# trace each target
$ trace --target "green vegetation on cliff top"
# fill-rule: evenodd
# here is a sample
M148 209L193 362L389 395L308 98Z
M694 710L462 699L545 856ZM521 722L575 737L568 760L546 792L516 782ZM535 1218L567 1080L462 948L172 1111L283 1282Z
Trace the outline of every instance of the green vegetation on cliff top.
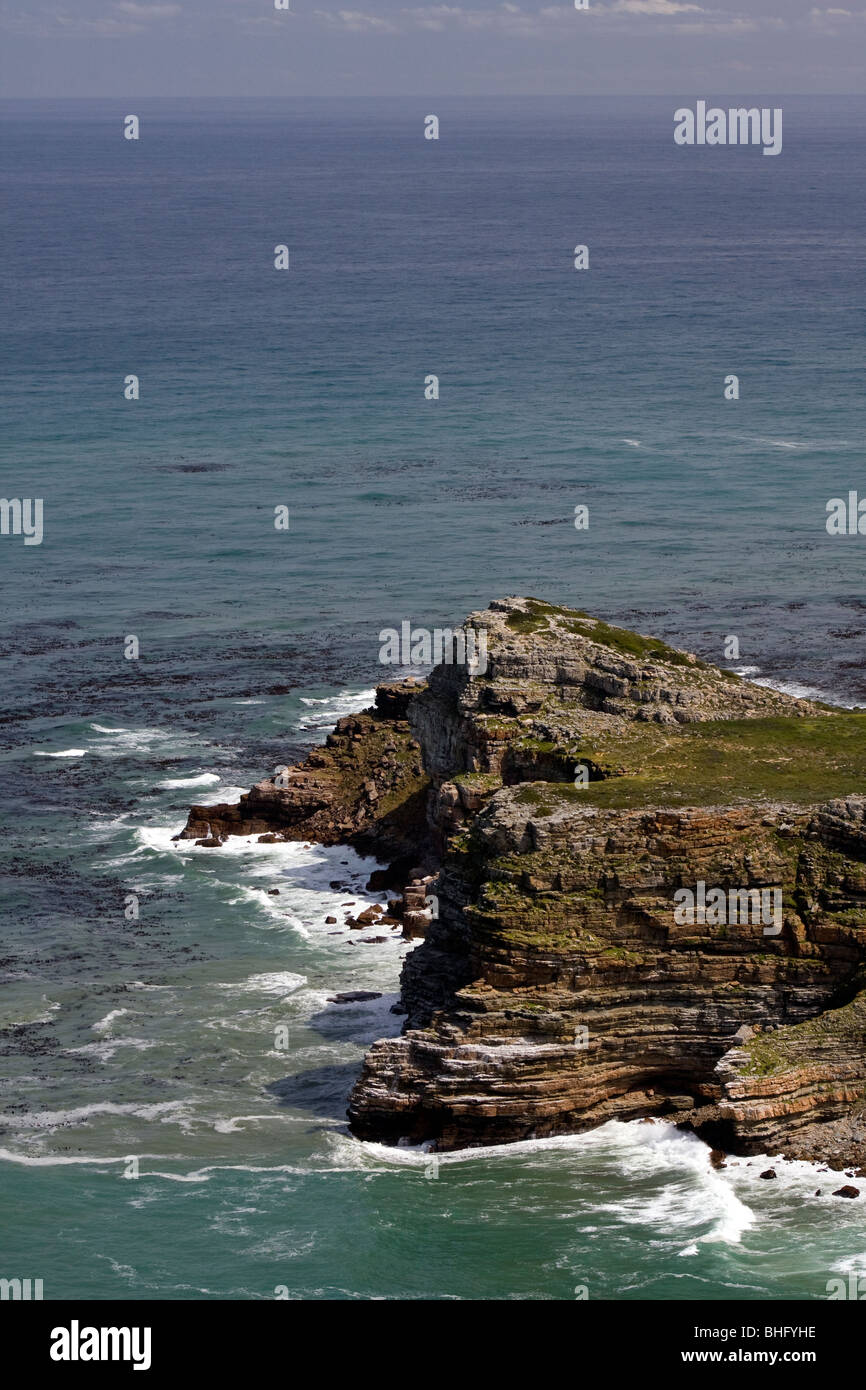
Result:
M583 611L550 604L534 598L526 598L526 611L512 611L505 622L516 633L528 635L543 631L549 627L552 618L573 633L616 650L621 655L635 659L653 660L705 670L704 663L656 638L649 637L611 625L599 619L594 619ZM733 673L721 672L726 676Z
M581 749L578 755L601 766L616 764L626 769L625 774L579 787L566 783L533 782L517 792L518 801L548 815L565 802L621 809L655 806L740 804L762 800L808 805L851 794L866 793L866 711L841 711L813 718L766 718L673 725L635 724Z
M813 1063L822 1056L860 1052L866 1032L866 993L860 993L846 1006L826 1012L799 1024L779 1028L769 1033L760 1032L741 1047L747 1059L739 1068L741 1075L762 1077L780 1073Z

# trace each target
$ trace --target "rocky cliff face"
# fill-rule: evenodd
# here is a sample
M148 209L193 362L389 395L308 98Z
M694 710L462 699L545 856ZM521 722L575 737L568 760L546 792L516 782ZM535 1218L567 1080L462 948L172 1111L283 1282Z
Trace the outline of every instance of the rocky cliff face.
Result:
M190 809L187 825L177 838L191 839L216 849L229 834L291 840L313 840L324 844L347 843L389 859L413 860L426 835L426 805L430 782L423 766L420 746L410 729L406 713L423 688L411 682L379 687L374 709L339 720L323 747L314 749L301 766L287 767L253 787L236 805L224 803Z
M607 1119L669 1113L723 1149L818 1155L839 1166L866 1158L866 1045L861 971L866 931L866 714L838 711L757 688L665 644L535 600L510 598L466 620L488 642L486 670L440 665L424 686L382 687L375 710L346 722L281 786L262 782L235 808L193 809L185 834L218 838L237 829L355 842L436 868L434 920L403 974L404 1034L373 1045L350 1100L350 1126L362 1138L429 1140L443 1149L586 1129ZM713 911L682 912L683 894L717 890Z
M799 808L774 806L602 812L553 793L536 805L530 787L498 790L447 856L439 881L448 885L444 913L404 970L404 1001L410 1012L404 1036L374 1045L352 1097L351 1121L358 1135L434 1141L440 1149L581 1130L606 1120L658 1113L688 1116L719 1147L750 1152L783 1147L792 1126L837 1117L866 1094L866 1051L853 1023L844 1031L813 1034L806 1021L833 1017L825 1012L846 990L854 989L866 942L866 919L859 890L861 866L830 844L820 817ZM780 891L781 931L755 911L746 922L676 922L673 896L680 887L698 883ZM750 1054L738 1045L751 1028L779 1062L750 1074ZM860 820L866 803L860 799L844 804Z
M819 1159L838 1169L853 1164L866 1169L866 1087L864 1083L864 1053L866 1049L866 992L860 991L848 1005L818 1014L806 1022L756 1034L746 1028L742 1041L723 1056L715 1068L721 1091L716 1105L691 1113L688 1124L710 1141L717 1140L727 1148L741 1153L780 1152L795 1158Z
M505 599L468 618L466 626L486 635L488 658L485 674L471 677L465 667L440 665L431 673L425 693L412 705L411 723L424 749L425 765L437 783L463 772L496 773L506 781L525 781L538 763L539 744L564 751L583 736L615 728L620 720L673 726L703 720L814 713L814 706L744 682L662 642L610 626L577 611L551 606L532 599Z

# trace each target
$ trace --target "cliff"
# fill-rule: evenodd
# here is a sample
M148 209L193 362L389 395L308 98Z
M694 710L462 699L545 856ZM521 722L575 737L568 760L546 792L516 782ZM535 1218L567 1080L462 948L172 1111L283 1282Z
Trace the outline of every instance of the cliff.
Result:
M421 749L407 722L407 708L422 688L412 682L378 687L374 708L339 720L323 747L315 748L300 766L282 768L241 796L239 803L191 807L186 826L176 839L189 839L216 849L228 835L256 835L263 839L310 840L325 844L348 843L386 859L412 861L426 834L426 809L430 780L423 767Z
M262 832L361 843L398 862L398 879L412 860L438 871L427 937L406 961L403 977L404 1033L372 1046L350 1100L350 1125L361 1138L428 1140L441 1149L579 1131L614 1117L672 1115L722 1149L826 1158L834 1167L863 1161L866 1150L866 1008L861 971L866 937L866 714L832 709L757 687L660 642L536 600L509 598L466 620L486 636L488 659L483 673L442 664L423 686L380 687L375 710L340 724L326 746L288 775L289 787L263 782L235 808L193 809L185 835ZM715 908L683 910L688 889L698 904L715 889Z

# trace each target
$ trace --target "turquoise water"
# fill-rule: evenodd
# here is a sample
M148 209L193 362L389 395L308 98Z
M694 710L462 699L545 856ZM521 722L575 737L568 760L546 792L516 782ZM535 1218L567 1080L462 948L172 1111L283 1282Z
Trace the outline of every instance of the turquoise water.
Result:
M0 1191L5 1213L0 1275L43 1278L46 1297L392 1298L612 1298L821 1298L833 1273L866 1269L861 1205L815 1198L832 1183L805 1165L777 1165L778 1183L760 1181L761 1159L711 1171L704 1147L662 1125L607 1126L596 1134L441 1157L356 1143L344 1130L345 1098L368 1042L401 1026L392 1012L405 943L355 944L339 908L363 900L371 864L340 848L235 844L218 854L172 843L190 802L225 799L322 738L337 716L370 703L381 626L449 623L501 593L532 592L656 632L717 661L731 632L756 677L864 701L862 539L826 535L825 502L859 484L863 447L862 102L785 102L785 153L677 150L669 136L673 102L589 102L441 103L442 141L423 142L414 105L140 105L142 141L123 142L114 104L2 106L4 365L3 495L45 499L44 544L0 537L6 607L2 646L3 941L0 1004ZM329 1003L335 991L362 988L381 996L356 1006ZM570 268L575 243L591 245L590 274ZM274 244L290 244L292 271L272 270ZM741 401L722 400L727 373L741 375ZM123 401L127 373L141 375L141 401ZM572 527L575 503L590 505L589 532ZM440 375L440 401L423 400L426 373ZM291 508L290 532L272 527L277 504ZM126 635L139 636L140 660L123 659Z

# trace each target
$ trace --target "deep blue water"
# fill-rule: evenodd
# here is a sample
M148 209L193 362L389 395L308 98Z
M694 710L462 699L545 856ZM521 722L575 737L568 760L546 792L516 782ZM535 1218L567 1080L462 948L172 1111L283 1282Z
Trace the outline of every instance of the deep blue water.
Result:
M44 498L44 543L0 536L5 611L2 640L3 952L0 1194L9 1201L0 1275L45 1278L46 1297L270 1297L281 1284L295 1297L568 1297L584 1282L594 1297L821 1297L836 1267L866 1267L858 1204L817 1204L814 1172L794 1166L774 1193L748 1163L712 1174L701 1147L648 1126L440 1161L354 1143L342 1129L344 1098L368 1041L400 1025L391 1013L404 945L350 949L323 917L362 886L369 868L343 852L241 846L220 858L170 845L191 800L219 799L300 753L379 680L377 631L401 621L444 626L502 593L534 593L660 634L717 661L729 633L759 676L866 703L864 538L827 536L825 502L863 484L864 100L784 100L784 151L675 148L671 100L311 104L2 103L3 496ZM327 1001L336 988L380 988L383 999L343 1010ZM422 139L428 109L441 117L441 140ZM122 139L122 118L140 115L141 140ZM575 244L590 245L590 271L572 269ZM273 270L275 244L290 246L291 270ZM741 400L722 399L726 374L740 376ZM141 400L123 400L127 373L141 377ZM590 506L590 530L574 531L574 506ZM440 376L440 400L424 400L426 374ZM290 507L290 531L273 528L277 505ZM289 1027L288 1056L274 1047L274 1028ZM140 638L140 660L123 659L128 634ZM140 897L139 919L123 916L128 894ZM122 1178L126 1158L139 1158L139 1178Z

